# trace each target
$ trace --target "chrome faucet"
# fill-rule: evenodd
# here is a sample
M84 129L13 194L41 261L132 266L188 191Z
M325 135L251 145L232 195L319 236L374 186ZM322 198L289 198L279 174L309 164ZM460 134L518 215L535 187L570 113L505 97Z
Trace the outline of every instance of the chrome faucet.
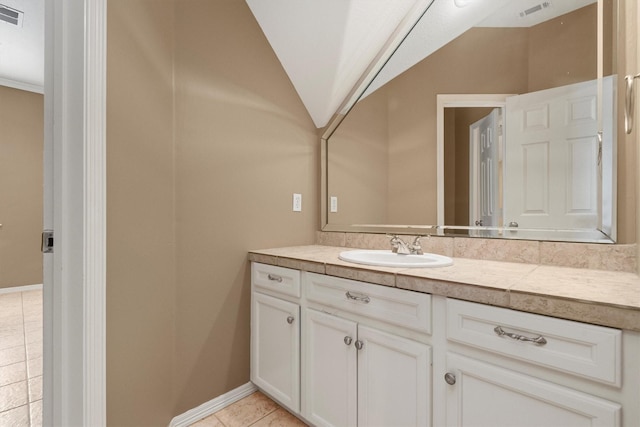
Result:
M403 255L412 254L422 255L423 253L420 243L421 236L416 236L411 246L404 242L401 238L396 235L391 235L390 243L392 248L392 252Z

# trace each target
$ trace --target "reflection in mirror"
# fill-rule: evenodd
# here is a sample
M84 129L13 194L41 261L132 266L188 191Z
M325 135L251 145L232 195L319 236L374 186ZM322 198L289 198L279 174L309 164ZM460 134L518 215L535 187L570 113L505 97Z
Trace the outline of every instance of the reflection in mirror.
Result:
M479 23L466 21L467 29L451 36L450 40L399 75L390 77L385 67L327 141L325 147L327 213L324 230L423 233L436 232L483 236L550 240L615 241L615 86L615 18L618 6L614 0L564 0L560 2L473 0L472 6L485 5L486 11L500 2L493 15L484 15ZM433 19L445 2L436 1L422 19ZM598 21L602 22L602 49L598 49ZM448 27L439 26L435 38L442 39ZM445 18L452 22L454 10ZM412 44L412 33L404 42ZM402 46L394 55L403 54Z

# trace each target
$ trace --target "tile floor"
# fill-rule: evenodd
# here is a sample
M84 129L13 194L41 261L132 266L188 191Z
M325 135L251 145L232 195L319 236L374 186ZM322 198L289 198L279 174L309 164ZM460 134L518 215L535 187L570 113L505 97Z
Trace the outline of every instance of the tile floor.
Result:
M41 426L42 400L42 290L0 294L0 426L22 427ZM302 427L307 426L261 392L256 392L210 416L191 425L191 427L264 427L268 426L289 427Z
M0 294L0 426L8 426L17 427L42 426L42 342L43 338L42 313L42 291L28 291Z
M250 426L255 427L302 427L307 425L292 415L268 397L258 391L232 404L210 416L191 425L190 427L246 427Z

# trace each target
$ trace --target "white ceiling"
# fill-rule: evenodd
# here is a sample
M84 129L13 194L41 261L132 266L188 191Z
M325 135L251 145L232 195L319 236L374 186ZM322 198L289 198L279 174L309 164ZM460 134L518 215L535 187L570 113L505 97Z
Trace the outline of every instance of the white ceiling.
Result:
M310 114L316 126L323 127L336 111L346 96L389 38L406 16L419 11L423 0L246 0L250 8Z
M21 25L17 26L0 20L0 85L38 92L43 92L44 76L44 0L0 0L0 4L24 13Z
M344 101L404 16L408 13L417 14L410 7L426 7L429 2L418 3L414 0L246 0L317 127L325 126ZM370 93L474 26L501 27L528 27L595 2L597 0L435 0L425 15L389 61L366 93ZM540 10L523 18L519 13L543 3L549 4Z

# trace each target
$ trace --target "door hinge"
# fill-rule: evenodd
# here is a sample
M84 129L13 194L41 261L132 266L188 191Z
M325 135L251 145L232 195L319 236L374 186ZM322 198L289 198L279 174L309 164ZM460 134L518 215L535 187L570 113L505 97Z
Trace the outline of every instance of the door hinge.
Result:
M44 230L42 233L42 242L41 247L42 253L53 253L54 251L54 234L53 230Z

